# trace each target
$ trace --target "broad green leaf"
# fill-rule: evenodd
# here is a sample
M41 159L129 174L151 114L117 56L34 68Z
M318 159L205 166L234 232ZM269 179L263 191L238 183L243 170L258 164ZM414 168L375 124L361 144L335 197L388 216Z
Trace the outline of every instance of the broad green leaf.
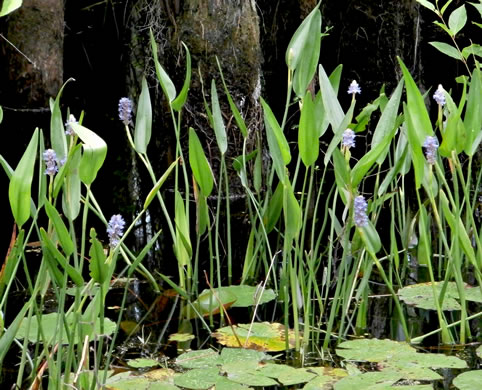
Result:
M217 57L216 58L216 59L220 73L221 79L223 84L224 90L228 100L230 108L232 112L237 125L241 132L244 138L245 137L246 138L248 134L247 127L238 109L231 96L227 87L219 61Z
M315 119L315 105L310 91L308 91L305 96L302 102L301 114L299 123L298 136L298 140L299 152L302 160L307 168L316 162L319 153L318 130Z
M467 58L471 55L475 56L482 57L482 46L478 44L470 44L470 45L462 49L462 54L465 59L469 59Z
M455 59L459 60L463 60L463 57L455 47L450 45L443 42L441 42L433 41L428 43L444 54Z
M422 151L422 144L419 139L419 135L418 135L409 110L404 102L404 114L406 121L406 136L408 140L410 154L412 158L412 163L414 168L415 176L415 181L416 189L420 188L424 175L424 169L425 159L424 155Z
M191 351L180 354L175 360L175 364L183 368L189 369L200 368L212 368L223 363L219 355L215 350L211 349L200 349L202 350Z
M4 16L10 13L19 8L22 4L22 0L4 0L0 5L0 17Z
M215 134L219 150L223 155L227 150L227 137L218 98L215 80L212 78L211 89L211 100L213 120L213 127Z
M89 265L90 275L95 282L102 284L110 277L109 272L109 264L106 264L106 257L103 246L97 238L96 231L92 228L90 231L90 240L91 246L89 251L90 261Z
M468 3L470 4L476 8L480 14L482 18L482 2L478 1L481 2L479 4L475 3Z
M67 177L72 174L76 174L78 177L78 166L71 168L73 157L82 148L82 144L77 144L70 150L68 155L64 164L60 166L58 172L54 178L54 184L53 197L56 198L63 186ZM80 163L80 158L81 154L79 152L79 158L78 163ZM40 149L42 150L42 144ZM41 138L41 143L43 143Z
M450 14L448 24L451 31L454 37L463 27L464 27L467 21L467 15L465 7L465 5L462 5L455 10Z
M258 151L257 149L246 155L242 155L237 157L233 159L233 167L238 173L243 169L244 163L249 161L256 157L258 155Z
M219 375L219 368L205 368L201 369L193 369L184 373L174 377L174 384L183 388L191 389L196 390L207 390L213 388Z
M482 134L481 127L482 129L482 77L480 69L474 69L470 83L469 92L467 98L467 105L464 120L464 124L466 132L466 143L464 151L468 156L473 156L477 149L480 143Z
M324 69L320 63L319 68L319 80L323 103L325 110L326 116L334 132L338 129L340 125L343 121L345 115L337 98L337 94ZM325 163L326 165L326 158Z
M83 154L80 162L79 173L81 181L88 186L94 181L99 170L103 165L107 152L107 146L103 139L87 128L76 123L72 123L71 125L74 131L83 142Z
M324 164L327 165L335 149L339 148L341 140L342 140L344 131L346 130L351 122L355 106L355 102L353 99L350 108L338 126L338 127L333 128L333 122L332 127L335 134L334 135L325 153Z
M375 254L381 249L381 241L379 236L374 226L371 221L369 221L367 226L357 228L358 231L365 245L369 251Z
M458 375L452 382L455 387L460 390L471 390L479 388L481 384L482 373L482 369L478 369L480 370L475 370L467 371Z
M267 207L265 215L263 217L263 222L265 226L266 232L269 233L273 230L275 226L278 221L282 211L283 205L283 183L279 182L274 193L273 193L269 199L268 207Z
M161 65L158 59L157 46L152 30L150 28L150 39L153 56L157 77L160 83L162 89L170 105L171 105L176 96L176 89L172 81Z
M47 215L49 219L52 223L55 229L58 238L66 256L70 256L74 251L74 245L69 233L69 232L56 208L46 199L44 204Z
M31 188L33 177L34 166L37 155L38 138L39 130L36 129L22 157L10 179L9 190L9 200L14 218L19 228L28 220L31 213Z
M278 144L283 160L284 165L288 165L291 160L291 155L289 145L278 122L275 117L271 109L264 99L261 97L261 103L263 108L264 114L265 123L268 133L268 129L273 133Z
M464 93L459 108L457 108L450 95L446 94L446 108L449 113L446 121L445 128L442 134L442 142L440 145L439 152L442 156L449 157L454 150L457 154L461 152L466 144L466 133L463 122L460 118L465 102L465 85L464 87Z
M435 11L435 6L430 2L426 0L416 0L418 3L432 11Z
M137 368L147 368L154 367L160 365L160 364L161 363L154 359L142 358L138 358L134 359L131 359L127 361L127 365L130 367Z
M233 295L236 299L231 307L249 307L253 306L257 303L262 304L272 301L276 298L275 292L271 289L267 289L263 291L262 295L256 297L256 293L259 289L255 286L243 285L233 285L226 287L222 287L214 289L215 292L221 291L225 291Z
M173 169L175 168L179 161L179 158L174 161L171 164L161 177L156 183L147 196L143 206L144 210L146 210L160 189L169 176Z
M403 91L403 80L400 80L399 84L393 93L384 109L375 129L372 140L372 148L385 139L387 134L390 134L396 123L397 116L400 103L401 96ZM377 163L382 164L389 150L389 145L387 145L386 152L381 154L377 159Z
M3 119L3 110L1 106L0 107L0 124L2 123Z
M203 290L197 299L192 304L192 306L185 306L183 314L187 319L197 318L199 314L203 316L207 316L217 314L222 311L221 304L225 309L232 306L238 297L228 290L218 289L211 290ZM196 310L195 312L192 307Z
M441 8L440 13L443 15L445 11L452 2L454 0L447 0L443 7Z
M176 99L172 103L172 108L177 111L180 111L186 102L190 86L191 76L191 58L190 53L187 46L182 42L181 42L185 50L186 54L186 71L185 80L182 89Z
M175 214L176 236L176 240L174 245L176 256L180 265L185 266L187 265L191 257L192 253L192 249L190 241L189 228L189 222L187 218L186 213L184 201L179 191L175 191Z
M450 30L446 25L442 23L437 21L433 21L433 24L437 25L439 27L443 30L450 36L452 36L452 32Z
M212 191L214 183L213 173L205 155L199 139L194 129L189 127L189 162L194 176L202 191L205 196L209 196Z
M149 89L145 77L142 78L142 88L138 103L136 117L136 121L134 135L134 140L135 148L138 153L145 154L151 137L152 123L152 110Z
M348 194L352 188L350 178L350 172L345 158L339 148L336 148L333 153L333 162L335 174L335 181L339 192L344 204L346 205L349 199Z
M295 33L287 48L286 57L288 66L293 72L292 80L293 86L293 90L299 98L303 97L309 84L313 78L318 64L320 54L321 34L321 13L319 9L320 2L305 19Z
M294 194L294 191L289 180L286 180L286 183L284 183L283 198L283 206L285 222L285 235L284 239L290 241L296 238L301 230L302 220L301 209L299 204Z
M65 271L76 285L80 287L84 285L84 281L82 276L79 271L69 264L67 260L60 252L50 238L47 233L43 228L40 228L40 232L42 240L43 248L46 248L49 252L49 253ZM51 265L55 267L55 263ZM62 283L59 284L62 285Z
M80 163L82 154L81 149L82 145L79 144L72 150L71 155L65 167L65 175L62 200L62 208L65 215L71 220L75 220L79 214L80 210L81 192L81 183L79 173Z

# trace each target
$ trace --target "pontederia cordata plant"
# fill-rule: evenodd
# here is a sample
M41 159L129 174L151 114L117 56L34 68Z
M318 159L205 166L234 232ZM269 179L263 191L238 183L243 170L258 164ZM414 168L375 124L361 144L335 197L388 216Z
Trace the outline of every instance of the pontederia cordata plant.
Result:
M176 145L174 162L160 175L149 158L153 111L147 79L143 79L137 103L127 96L119 100L118 115L129 144L153 181L143 205L132 217L118 214L106 218L92 190L106 157L107 143L70 113L65 125L60 104L61 91L51 105L52 118L49 137L37 128L15 170L1 157L0 162L10 179L9 200L17 228L0 281L0 363L13 343L21 347L17 387L27 379L34 384L47 374L52 388L69 385L92 389L106 382L124 310L114 320L106 317L104 303L113 279L123 276L145 278L158 294L163 283L178 294L179 310L173 308L157 342L164 343L168 329L182 333L208 334L230 317L228 308L240 298L225 288L238 281L255 292L242 305L255 308L249 313L252 330L255 321L279 321L284 324L286 349L322 351L352 336L367 333L373 296L384 297L392 337L420 343L427 335L440 333L442 343L471 341L471 320L481 316L482 234L476 212L480 206L482 168L475 157L482 138L482 77L479 63L480 49L475 43L459 51L455 38L466 22L464 5L451 13L446 24L443 16L451 1L442 5L417 0L442 18L438 24L448 33L455 46L434 42L433 46L465 64L468 75L460 78L460 97L438 85L424 97L401 58L399 62L402 77L393 91L381 90L377 99L360 109L356 101L365 89L361 80L343 83L341 64L330 73L318 62L323 34L319 3L298 28L286 49L287 81L286 105L282 113L273 112L267 99L259 98L263 114L263 129L248 128L231 95L218 60L219 74L207 81L204 102L220 162L216 173L206 155L204 137L197 129L183 125L182 113L190 88L191 60L188 48L184 45L186 73L180 93L158 59L156 38L149 34L157 78L170 110ZM146 255L155 246L161 232L156 232L139 254L133 253L125 242L137 221L148 213L153 200L159 202L177 266L177 275L153 274L141 264ZM400 292L415 279L426 283L439 325L422 333L413 326L405 295ZM230 171L236 172L245 195L248 237L242 257L237 259L232 245L238 234L232 230ZM26 299L21 309L9 307L7 298L20 271L25 273ZM228 158L230 126L237 126L244 141L239 156ZM38 270L33 271L26 250L29 242L39 240L42 252ZM55 317L45 312L46 291L54 291L58 308ZM263 308L263 295L273 288L277 300ZM162 186L172 175L171 198L164 197ZM458 299L459 310L447 310L448 299ZM103 233L92 228L93 221L105 224ZM232 113L221 112L225 98ZM13 320L4 327L3 320L7 312ZM340 94L351 97L344 108ZM128 288L126 283L121 308L125 305ZM128 337L143 326L140 320ZM433 117L426 103L436 106ZM235 121L224 121L231 113Z

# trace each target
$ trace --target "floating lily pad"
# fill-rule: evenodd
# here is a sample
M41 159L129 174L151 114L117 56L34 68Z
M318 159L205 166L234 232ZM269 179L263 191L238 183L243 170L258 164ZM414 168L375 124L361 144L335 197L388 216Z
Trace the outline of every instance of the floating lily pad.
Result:
M216 381L219 376L219 368L197 368L186 372L174 378L174 384L181 387L198 390L208 389L215 385Z
M326 367L311 367L307 370L316 374L317 376L308 382L303 388L305 390L312 390L329 389L333 388L333 384L337 382L344 377L348 375L348 372L345 370L340 368Z
M453 385L457 388L461 390L467 390L480 389L482 380L482 370L474 370L472 371L464 372L456 377L453 381Z
M203 290L197 299L192 303L192 307L186 305L182 313L184 318L191 319L195 318L199 315L206 316L217 314L221 311L220 304L226 309L233 305L237 298L234 294L226 290L218 291L218 288L213 290Z
M428 310L436 310L433 292L432 285L429 281L428 283L424 283L412 285L401 288L398 292L400 299L409 305ZM456 283L452 282L449 282L443 299L442 310L451 311L460 310L459 295ZM464 286L466 300L477 302L482 302L482 294L480 288L467 285ZM439 296L443 283L439 282L435 282L435 288L437 292L437 297Z
M195 338L196 337L192 334L188 333L174 333L168 336L170 337L168 338L169 342L186 342Z
M222 287L214 290L221 291L226 291L235 296L236 300L232 306L233 307L247 307L254 306L258 300L260 304L266 303L275 299L276 295L272 289L268 289L264 290L262 296L256 297L257 287L245 285L234 285L236 286Z
M403 378L403 375L395 372L382 372L369 372L358 375L349 376L343 377L340 381L336 382L334 386L334 390L351 390L355 389L357 390L386 389L390 387L398 381Z
M140 374L136 372L124 372L108 378L105 388L109 390L130 390L134 389L139 390L179 390L179 388L172 383L173 379L176 374L172 369L159 369Z
M240 361L253 361L260 362L260 361L272 359L271 355L268 355L263 352L249 349L237 348L223 348L221 352L220 357L223 363L223 364Z
M159 365L159 362L153 359L142 358L138 358L136 359L132 359L127 362L128 366L134 368L141 368L154 367Z
M239 324L234 326L234 329L241 343L245 348L258 350L259 351L282 351L286 349L285 332L285 328L282 324L263 322L261 323L254 323L249 333L250 324ZM229 326L218 329L215 333L212 334L218 341L221 344L232 347L238 347L239 343L233 333L233 330ZM291 330L288 331L288 345L292 348L294 347L295 339L294 332Z
M230 380L237 383L249 386L274 386L278 385L278 382L271 378L267 377L256 371L251 372L228 373L227 377Z
M368 339L360 339L342 342L336 352L340 356L348 360L360 361L379 362L386 360L389 360L396 356L406 355L410 355L416 352L409 344L390 340Z
M30 342L46 341L50 343L55 343L59 342L60 331L57 327L59 319L57 313L50 313L48 314L42 314L40 318L40 323L43 334L43 338L39 333L39 319L34 315L31 320L28 335L27 334L27 320L23 320L15 336L20 339L27 337ZM103 335L111 335L116 329L116 323L105 317L104 322L104 331ZM66 316L67 328L72 329L75 318L73 313ZM92 329L92 335L100 336L100 320L97 318L94 329ZM65 330L65 326L62 329L62 338L60 342L65 343L69 343ZM78 327L75 333L73 342L78 343L79 342ZM55 335L55 341L53 339Z
M182 354L177 357L175 363L180 366L184 368L212 368L219 364L222 364L222 361L219 356L218 352L212 349L204 349L202 350L193 351L187 352Z

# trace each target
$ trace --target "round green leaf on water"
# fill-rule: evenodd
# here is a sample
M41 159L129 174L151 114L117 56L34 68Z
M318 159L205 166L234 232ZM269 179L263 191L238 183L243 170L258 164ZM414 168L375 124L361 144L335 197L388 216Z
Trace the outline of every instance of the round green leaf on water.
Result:
M217 291L225 291L231 294L237 298L231 307L247 307L254 306L258 299L260 304L266 303L275 299L277 294L271 289L265 289L260 297L255 296L258 287L253 286L243 285L235 285L227 287L222 287L214 290Z
M334 388L336 390L354 390L352 389L361 390L384 389L390 388L389 387L394 384L399 380L403 378L403 375L398 373L392 372L369 372L358 375L348 376L343 378L339 381L335 383Z
M315 373L317 376L308 382L303 388L305 390L317 390L327 388L331 388L332 385L344 377L348 375L348 373L345 369L329 367L310 367L308 371Z
M199 368L197 369L193 369L182 374L174 378L174 383L175 385L189 389L200 389L198 390L208 389L215 385L217 378L219 375L219 368Z
M130 367L137 368L141 368L154 367L159 365L159 363L157 360L153 359L142 358L139 358L135 359L128 360L127 363Z
M468 390L479 389L481 385L482 377L482 370L475 370L471 371L468 371L461 374L456 377L453 381L453 385L460 390Z
M187 352L180 355L176 358L175 363L180 366L184 368L210 368L214 367L219 364L222 364L222 360L220 359L218 354L215 350L211 349L200 350Z
M124 372L112 376L107 379L105 388L109 390L130 390L134 389L139 390L178 390L179 388L171 383L174 377L175 373L172 369L165 369L163 368L140 374L132 371Z
M336 351L336 354L348 360L360 361L379 362L386 360L389 360L396 356L406 355L410 355L416 352L411 346L406 343L389 340L369 339L360 339L342 342L338 347Z

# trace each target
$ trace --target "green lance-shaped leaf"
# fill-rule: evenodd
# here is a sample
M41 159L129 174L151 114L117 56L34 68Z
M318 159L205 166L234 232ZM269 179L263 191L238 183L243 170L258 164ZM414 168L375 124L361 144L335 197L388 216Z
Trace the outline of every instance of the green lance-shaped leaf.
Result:
M40 228L40 231L42 242L43 247L47 249L49 253L67 273L74 283L78 286L84 286L84 281L81 274L74 267L69 264L67 260L57 248L48 235L46 231L42 228Z
M74 251L74 245L69 233L69 232L56 208L46 199L44 204L47 215L49 219L52 223L57 234L57 236L63 249L66 256L70 256Z
M64 83L59 92L53 104L52 108L52 112L50 124L50 137L52 148L56 153L58 159L60 160L64 159L67 155L67 144L64 126L60 109L60 98L62 93L65 86L69 81L73 81L72 77Z
M3 110L1 106L0 107L0 124L2 123L3 119Z
M329 161L334 150L338 148L343 137L343 133L348 127L352 120L354 110L355 106L355 100L352 100L351 106L350 106L349 110L342 120L337 128L334 128L334 135L325 153L324 164L327 165Z
M287 61L296 63L294 67L292 63L287 63L289 68L293 70L293 89L297 96L303 97L309 84L313 78L319 61L321 40L321 14L318 4L312 12L307 17L295 33L292 40L288 46L286 55Z
M469 156L473 156L477 149L482 139L482 75L480 69L476 68L473 72L470 83L469 92L467 98L467 105L464 120L464 124L466 132L466 142L464 151Z
M76 123L72 123L71 125L74 131L83 142L83 154L81 159L79 168L81 181L87 185L90 185L95 180L97 173L103 164L107 153L107 146L103 139L87 128Z
M403 80L400 81L397 87L390 98L378 122L372 138L372 148L374 147L385 139L387 134L391 133L396 123L398 111L400 103L401 96L403 91ZM382 164L389 150L388 146L387 144L387 149L377 159L377 164Z
M191 58L190 53L187 46L182 42L181 42L185 50L186 54L186 74L184 83L182 89L176 99L172 103L172 108L177 111L180 111L186 102L190 86L191 76Z
M320 53L321 31L321 15L318 4L313 10L305 19L297 29L288 45L285 57L288 68L294 72L293 81L293 88L296 94L300 97L304 96L307 87L314 75L319 58Z
M31 188L33 177L34 166L37 155L38 139L39 130L36 129L21 159L10 180L9 189L9 199L12 213L17 224L20 228L28 219L31 212Z
M247 127L236 105L233 100L225 82L221 67L218 59L216 56L216 59L218 66L225 93L227 97L230 108L232 112L237 125L241 132L244 138L245 136L246 139L247 135L248 131L247 132Z
M419 142L421 146L427 137L433 135L433 130L429 115L426 108L423 97L408 70L402 60L398 58L399 63L402 70L403 76L405 81L407 97L407 107L410 114L412 124Z
M81 183L79 173L81 157L81 144L79 144L71 151L71 155L65 167L66 171L63 189L62 208L65 215L71 220L75 220L79 214L80 210L81 190Z
M455 47L443 42L441 42L433 41L428 43L444 54L452 58L459 60L463 60L463 56L461 54Z
M211 194L214 182L213 174L199 139L194 129L190 127L189 132L189 161L193 174L203 193L207 196Z
M89 252L90 259L89 268L91 277L97 282L101 284L105 282L109 276L109 264L106 263L106 258L103 247L99 240L96 238L96 234L95 229L92 228L90 231L90 240L91 246Z
M426 0L416 0L418 3L427 8L435 12L435 7L430 1Z
M151 28L150 31L150 38L154 61L157 77L160 83L162 89L170 104L172 103L176 96L176 89L172 81L168 75L162 67L158 59L157 45Z
M138 103L134 136L134 140L135 148L138 153L145 154L151 137L152 123L152 108L148 85L144 76L142 82L142 88Z
M179 158L174 161L171 164L161 177L156 183L147 196L143 206L144 210L148 207L170 174L179 161Z
M301 210L298 202L294 194L291 184L288 179L286 179L283 188L283 206L285 222L285 240L291 241L291 240L296 238L301 228L302 221L301 214Z
M34 298L32 297L29 301L25 303L18 313L15 318L9 326L7 331L0 337L0 366L3 366L3 362L7 354L10 350L10 347L13 341L16 337L17 333Z
M302 102L302 106L298 132L298 143L300 155L303 162L307 167L315 163L318 157L319 151L318 130L315 119L315 105L311 94L308 90Z
M452 33L454 37L465 25L467 21L467 15L465 7L465 5L462 5L456 9L450 14L448 24L449 28Z
M175 216L176 234L175 251L178 261L181 266L186 266L188 263L192 255L192 248L190 240L189 229L189 222L186 215L185 209L185 205L182 197L178 190L175 193Z
M344 113L339 102L338 103L336 87L333 86L332 81L336 81L336 73L332 80L330 80L321 64L319 66L319 76L320 88L322 96L323 103L325 110L327 119L332 127L333 131L336 131L343 120L344 116ZM341 67L340 70L341 73Z
M439 152L442 156L449 157L451 156L452 151L454 151L458 154L463 150L466 144L466 133L462 119L461 121L461 116L465 103L465 85L464 88L464 92L459 107L457 107L450 96L451 95L446 94L446 107L449 113L442 135L442 141L440 145Z
M10 13L19 8L22 4L22 0L4 0L3 3L0 3L0 17L4 16Z
M273 230L275 226L278 221L282 211L283 205L283 183L280 181L277 186L275 191L272 195L269 200L268 206L265 213L263 217L263 222L265 226L266 232L269 233Z
M338 188L341 199L346 206L350 198L349 193L351 188L352 188L349 168L347 164L344 156L338 147L333 152L333 161L335 173L335 182Z
M278 146L279 150L281 154L283 165L287 165L291 160L291 155L289 145L278 122L275 117L271 109L264 99L261 97L261 103L263 108L265 124L267 128L266 131L271 133L274 137Z
M227 137L218 98L215 80L213 78L211 85L211 100L213 120L213 127L220 152L223 154L227 151Z
M358 231L367 249L371 252L375 254L381 249L381 241L377 231L371 221L368 221L368 223L366 226L357 228Z
M404 102L404 114L406 122L406 134L408 141L410 154L412 158L412 162L414 169L415 177L416 189L419 189L423 179L424 171L425 158L422 149L422 143L420 142L418 134L413 122L411 114L408 108Z

